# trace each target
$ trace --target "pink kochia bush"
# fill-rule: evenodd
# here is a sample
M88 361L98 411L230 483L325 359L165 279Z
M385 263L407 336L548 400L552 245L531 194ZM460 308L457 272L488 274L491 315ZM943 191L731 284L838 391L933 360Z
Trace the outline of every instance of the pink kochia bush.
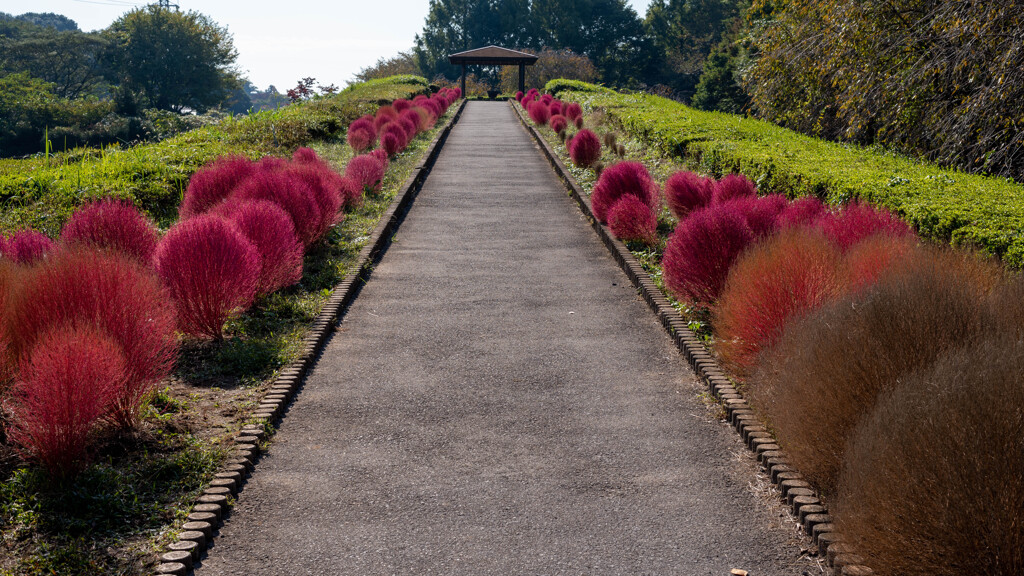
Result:
M405 150L408 143L408 139L407 132L397 123L391 122L383 127L380 136L380 140L381 146L390 158Z
M358 183L362 191L371 192L376 192L380 190L384 176L386 172L386 168L381 158L377 155L366 154L354 157L348 164L346 168L345 176Z
M608 212L608 227L616 237L625 241L637 241L652 246L658 242L657 229L657 217L653 209L638 197L627 193L616 201Z
M71 477L86 465L90 434L102 415L107 411L128 378L125 357L116 342L101 331L90 327L73 328L62 326L42 336L22 364L19 377L12 390L9 436L25 458L37 460L52 476L59 478Z
M658 187L643 164L638 162L627 161L617 163L605 169L602 173L594 187L591 196L592 210L595 218L602 223L607 222L608 212L614 203L624 196L629 195L635 196L653 211L660 208L660 195Z
M760 352L776 342L791 319L816 309L840 296L845 288L843 261L840 251L816 230L804 228L790 228L744 252L729 272L727 280L714 314L714 325L718 350L725 361L742 374L753 368Z
M693 212L679 224L668 240L662 260L664 279L669 291L678 299L700 304L711 304L717 299L725 282L731 267L741 253L754 241L755 237L744 216L727 203L711 205Z
M372 148L377 143L377 132L374 126L373 117L362 117L352 122L349 126L346 139L349 144L358 154Z
M742 214L751 230L758 239L765 239L779 230L779 218L788 205L788 200L779 194L765 196L740 196L721 204L730 206L734 211Z
M589 167L596 163L600 157L601 153L601 142L595 133L588 129L583 129L578 132L569 142L567 146L570 157L577 166L585 168Z
M121 252L145 264L149 265L159 237L155 225L130 203L122 200L106 199L86 205L76 211L64 226L61 232L60 241L66 245L81 245Z
M344 213L340 212L340 208L343 201L342 194L342 176L336 172L310 148L300 148L293 155L293 162L288 168L288 172L309 186L314 201L317 206L319 216L314 234L315 239L321 239L332 226L344 220Z
M715 184L713 180L702 177L693 172L687 171L678 171L671 175L665 184L665 196L669 209L678 219L682 220L692 211L706 206L711 202Z
M0 252L5 257L18 264L30 264L43 258L56 247L55 243L42 233L32 230L17 231L12 237L6 239L0 238Z
M531 119L538 125L546 125L551 116L551 112L547 104L542 101L540 102L535 102L529 105L528 112Z
M895 237L911 235L913 231L906 223L887 210L873 207L869 204L857 201L846 205L840 212L822 215L815 223L821 229L824 234L844 251L850 248L860 241L875 234L887 234Z
M241 156L228 156L220 158L200 168L190 179L179 212L180 218L187 218L207 212L230 195L239 184L251 176L256 171L257 165L246 158Z
M174 334L174 310L169 297L151 271L132 259L121 254L77 248L66 248L55 253L43 263L26 271L12 294L10 312L5 319L5 332L9 335L10 357L17 363L27 362L34 349L45 335L59 328L100 330L118 344L125 359L128 378L118 390L110 412L111 419L123 426L130 426L136 421L143 401L153 385L170 373L178 342Z
M236 311L247 309L253 302L259 282L261 268L259 250L233 225L218 216L205 215L181 222L171 228L158 246L154 259L157 273L169 292L177 310L179 330L189 335L217 339L222 338L224 322Z
M578 103L570 102L565 105L563 109L563 114L571 121L579 126L578 121L582 119L582 108Z
M566 117L560 114L556 114L551 117L549 121L549 125L552 130L557 133L561 134L566 128L568 124L568 121Z
M272 163L268 163L238 188L233 196L233 200L267 200L280 205L291 218L297 234L305 246L311 245L320 237L322 216L310 186L286 171L274 169Z
M713 194L713 198L715 202L722 202L743 197L753 197L757 194L755 184L741 174L729 174L716 183Z
M303 262L303 246L295 234L291 218L277 205L268 201L258 200L224 205L216 214L229 220L253 245L259 253L260 268L256 291L257 295L268 294L276 290L295 284L301 279Z
M786 228L804 226L812 226L825 212L825 206L820 200L811 196L806 197L802 197L790 203L783 212L779 215L779 224L780 228Z

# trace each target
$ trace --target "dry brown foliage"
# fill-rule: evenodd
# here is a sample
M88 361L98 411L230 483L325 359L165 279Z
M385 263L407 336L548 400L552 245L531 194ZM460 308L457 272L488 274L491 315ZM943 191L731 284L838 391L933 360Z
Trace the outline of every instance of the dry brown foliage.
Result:
M903 380L892 392L883 394L873 412L859 425L848 446L833 513L840 530L879 575L974 576L1009 576L1024 573L1024 357L1024 346L1018 328L990 331L984 341L937 361L933 366ZM1020 300L1005 303L1019 308Z
M892 389L909 374L922 370L944 355L975 342L990 323L984 299L1003 276L998 265L967 252L921 246L902 265L883 274L875 287L844 297L788 325L776 346L762 354L762 361L747 384L750 401L761 411L798 469L826 495L834 493L846 443L856 426L873 408L880 394Z

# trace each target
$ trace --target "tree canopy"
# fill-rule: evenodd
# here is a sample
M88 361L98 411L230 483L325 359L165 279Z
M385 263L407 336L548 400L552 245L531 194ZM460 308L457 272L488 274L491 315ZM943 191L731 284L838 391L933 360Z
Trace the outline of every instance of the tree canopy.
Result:
M124 86L141 95L151 106L162 109L179 111L187 107L200 112L224 102L241 84L237 72L233 67L237 56L230 34L205 15L192 11L184 13L151 5L127 13L112 24L104 33L111 43L110 58L110 73Z

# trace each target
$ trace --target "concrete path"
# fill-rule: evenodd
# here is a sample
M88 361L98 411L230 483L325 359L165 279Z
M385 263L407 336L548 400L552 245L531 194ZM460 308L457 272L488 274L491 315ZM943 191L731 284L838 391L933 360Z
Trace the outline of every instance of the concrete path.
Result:
M747 487L755 478L753 465L732 430L709 417L689 368L582 217L506 103L472 102L455 128L394 242L329 343L197 575L478 574L595 574L728 575L732 568L749 569L751 576L802 574L798 544L765 498Z

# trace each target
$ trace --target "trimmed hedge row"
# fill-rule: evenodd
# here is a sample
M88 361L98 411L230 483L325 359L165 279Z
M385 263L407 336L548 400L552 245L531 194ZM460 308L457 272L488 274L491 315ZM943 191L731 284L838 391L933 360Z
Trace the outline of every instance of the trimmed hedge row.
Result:
M129 200L165 227L176 219L178 207L191 174L216 157L233 154L255 159L270 153L287 154L313 140L333 137L342 132L351 121L385 103L430 92L426 79L407 75L369 81L351 86L334 96L249 115L230 118L218 125L201 128L155 143L132 147L80 148L47 157L41 156L20 160L0 160L0 231L8 232L30 227L55 237L63 224L77 207L93 199L111 197Z
M834 205L858 198L892 210L914 226L921 236L964 246L974 246L1002 258L1006 265L1017 270L1024 267L1024 186L1002 178L970 175L876 149L836 143L808 137L766 122L723 113L699 111L668 99L645 94L621 94L596 86L574 81L552 80L545 90L558 89L562 98L580 103L591 110L600 110L623 129L651 146L698 164L704 170L719 174L740 171L755 181L762 193L783 193L790 197L814 195Z

